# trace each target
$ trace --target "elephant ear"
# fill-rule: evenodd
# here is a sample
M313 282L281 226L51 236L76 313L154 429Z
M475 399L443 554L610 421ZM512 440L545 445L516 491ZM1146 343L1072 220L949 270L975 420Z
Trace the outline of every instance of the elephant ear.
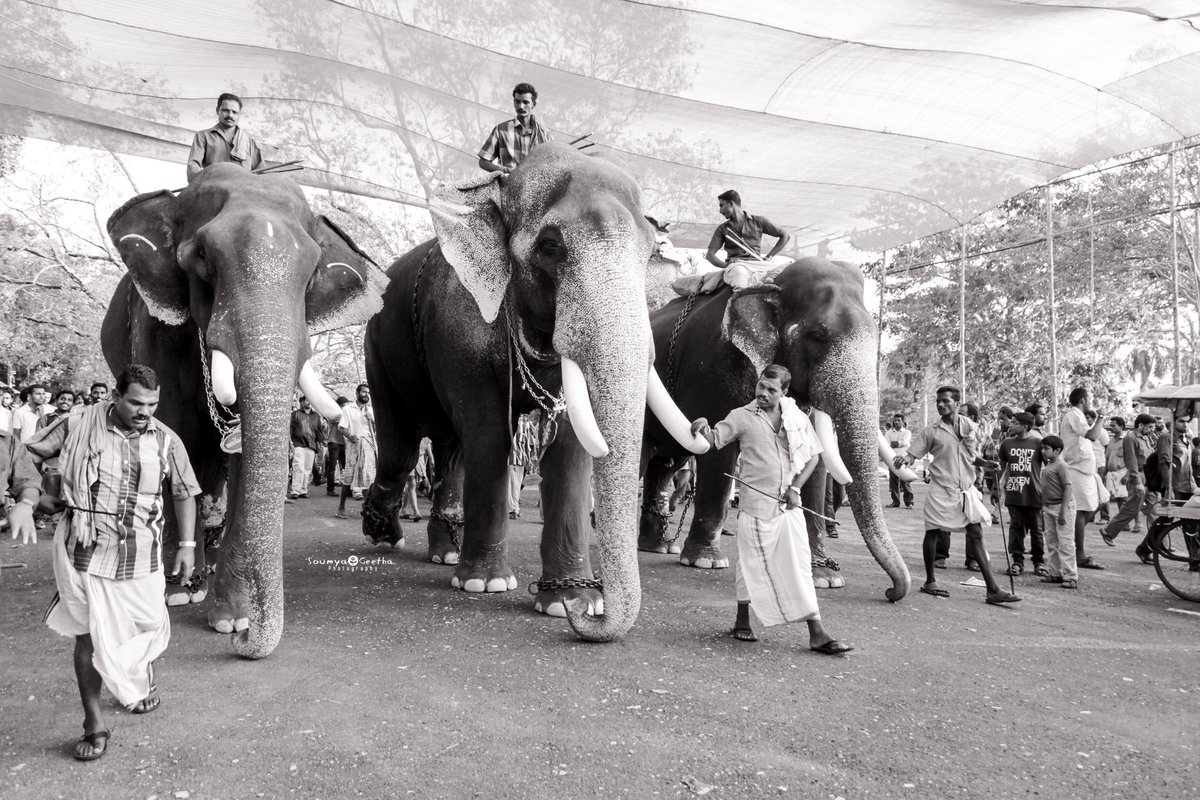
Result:
M453 266L461 283L473 297L486 323L492 323L496 318L510 279L511 271L507 242L508 234L500 210L500 183L498 173L490 173L486 178L457 186L436 189L430 202L433 223L444 257Z
M382 308L382 297L387 285L386 277L373 260L354 243L347 234L325 216L320 216L312 237L320 248L320 256L306 293L306 317L310 334L316 334L367 321Z
M173 325L183 324L190 317L188 276L177 264L175 249L174 232L178 201L170 191L162 190L136 196L115 211L108 219L107 230L149 312L162 322Z
M722 323L722 337L724 341L732 342L749 360L754 367L756 375L761 373L765 367L774 362L779 340L778 316L779 304L779 286L765 284L734 292L727 304Z

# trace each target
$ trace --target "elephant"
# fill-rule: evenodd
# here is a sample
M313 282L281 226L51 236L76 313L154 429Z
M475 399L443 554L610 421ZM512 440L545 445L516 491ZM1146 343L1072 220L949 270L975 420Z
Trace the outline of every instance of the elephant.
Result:
M678 405L691 418L705 417L715 424L735 408L751 401L758 376L767 364L780 363L793 373L789 395L803 407L811 407L814 426L824 448L823 463L846 487L855 519L873 556L893 581L885 596L894 603L909 591L910 574L885 525L879 500L877 469L882 447L878 428L877 329L863 302L863 275L854 265L808 256L769 273L770 282L736 292L725 286L713 294L679 297L650 316L658 369ZM667 518L657 499L670 490L673 473L689 454L654 420L648 418L645 429L645 491L639 531L639 549L658 553L678 552L684 565L719 568L730 564L718 546L736 459L736 447L698 455L693 521L681 548L666 538ZM802 501L807 509L823 509L824 479L819 469L806 483Z
M639 185L620 164L555 143L537 145L507 178L491 176L444 191L431 201L436 237L392 263L383 311L369 322L364 343L366 370L374 401L379 449L377 477L365 496L363 532L372 543L397 545L404 538L398 516L405 479L416 463L420 439L428 435L435 449L435 495L427 530L429 559L454 566L451 586L471 592L503 592L517 586L506 556L506 490L511 441L519 415L540 408L550 422L540 465L544 524L541 542L542 574L534 602L535 611L566 617L579 637L606 642L627 633L637 618L641 601L636 546L636 500L642 430L653 358L644 282L654 234L642 211ZM595 581L588 549L589 501L594 469L594 516L602 582Z
M232 164L210 165L177 195L167 190L138 195L116 210L108 220L107 230L127 269L112 298L101 329L102 352L114 373L130 363L149 364L158 374L161 389L158 417L181 436L203 490L200 507L226 490L228 506L207 619L213 629L233 633L233 651L246 658L264 658L276 648L283 631L282 537L291 405L297 385L326 419L337 420L341 414L310 363L309 334L365 321L382 306L383 273L334 223L313 213L298 185L286 177L252 174ZM216 402L240 416L240 453L227 456L237 432L221 443L230 425Z

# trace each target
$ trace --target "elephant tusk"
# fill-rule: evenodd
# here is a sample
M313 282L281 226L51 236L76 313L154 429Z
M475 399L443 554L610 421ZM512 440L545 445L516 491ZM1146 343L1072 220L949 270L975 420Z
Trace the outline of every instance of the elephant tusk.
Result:
M652 365L648 374L646 397L647 404L655 416L674 439L688 451L698 455L708 452L710 445L706 439L692 434L690 423L669 394L657 372Z
M340 421L342 414L341 410L336 401L325 388L322 383L320 377L312 366L310 361L306 360L302 366L298 378L298 385L301 391L320 415L332 424Z
M581 369L577 363L566 357L561 357L562 382L567 412L576 436L587 453L594 458L603 458L609 454L609 448L596 422L591 404L585 379Z
M818 409L813 408L810 415L814 429L824 451L821 456L828 472L838 484L845 485L852 483L852 477L840 456L838 440L831 419L828 414Z
M894 461L896 454L882 433L878 433L878 446L880 458L886 465L890 471L897 475L902 481L909 482L918 480L918 476L913 470L906 466L899 469L894 468Z
M237 392L232 362L226 354L219 350L213 348L211 356L211 377L213 397L224 406L231 406L237 401Z

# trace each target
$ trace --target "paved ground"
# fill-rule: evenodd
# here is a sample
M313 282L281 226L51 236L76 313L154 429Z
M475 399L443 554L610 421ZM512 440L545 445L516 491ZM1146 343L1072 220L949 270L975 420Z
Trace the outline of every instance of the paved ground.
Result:
M1158 585L1152 569L1135 562L1130 541L1111 551L1095 540L1108 571L1086 572L1078 593L1017 578L1024 601L1011 609L985 606L981 589L959 585L972 574L954 567L942 575L954 596L944 601L915 593L893 606L882 598L887 581L849 523L831 549L849 579L847 588L820 592L827 627L860 649L841 660L808 652L804 628L770 629L758 644L739 644L722 635L732 621L733 572L681 568L672 557L642 554L644 607L636 629L622 642L601 646L576 641L563 621L534 615L524 590L485 597L450 590L448 569L423 562L424 530L409 532L409 549L385 554L364 547L355 521L333 519L334 499L321 497L289 506L286 549L287 623L284 640L269 660L248 663L231 655L226 640L204 628L201 606L172 609L174 636L159 671L163 707L142 718L112 708L109 754L91 765L71 761L67 745L80 731L81 714L71 669L71 644L40 626L40 615L53 587L46 540L31 548L0 546L0 563L26 562L27 569L6 569L0 602L0 798L217 798L290 797L544 798L679 797L988 797L1181 798L1200 794L1200 605L1183 603ZM511 559L522 586L537 576L535 508L528 508L512 534ZM912 568L918 567L920 511L887 510L887 519ZM369 569L339 570L313 561L378 555L388 560ZM1000 535L994 526L984 534L998 558ZM961 537L956 537L953 564L961 564Z

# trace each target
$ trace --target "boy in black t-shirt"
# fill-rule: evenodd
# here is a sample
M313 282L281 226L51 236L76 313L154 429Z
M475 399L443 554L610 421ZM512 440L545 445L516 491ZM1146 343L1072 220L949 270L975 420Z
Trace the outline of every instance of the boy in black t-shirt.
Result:
M1001 465L1000 488L1009 516L1009 537L1008 546L1012 561L1009 574L1018 575L1024 571L1024 551L1025 535L1029 535L1034 573L1040 576L1048 574L1044 562L1044 541L1039 519L1042 502L1038 482L1043 461L1040 451L1041 438L1032 432L1035 422L1034 416L1026 411L1015 415L1009 429L1011 435L1002 441L999 448L998 459Z

